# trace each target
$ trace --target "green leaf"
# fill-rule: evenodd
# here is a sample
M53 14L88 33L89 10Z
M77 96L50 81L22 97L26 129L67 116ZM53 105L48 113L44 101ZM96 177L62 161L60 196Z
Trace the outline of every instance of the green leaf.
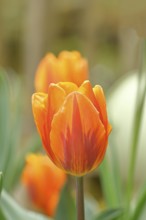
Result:
M140 135L143 116L145 100L146 96L146 75L144 70L145 70L146 49L146 40L142 39L141 40L140 50L141 54L140 53L141 62L139 70L139 80L137 90L137 94L135 106L135 112L133 125L133 129L131 145L131 151L129 168L128 172L127 191L127 209L126 218L129 218L130 208L131 201L134 188L134 178L136 166L137 152L138 148L139 138Z
M19 157L20 146L22 145L21 141L22 133L22 113L21 109L22 107L22 103L20 99L20 93L23 93L19 90L22 88L20 82L20 80L16 74L11 74L11 78L7 77L6 78L7 85L7 89L9 92L8 97L9 107L8 111L9 119L8 123L9 131L10 132L8 137L6 138L8 139L6 149L7 147L7 156L5 168L3 186L4 184L5 189L10 191L13 187L12 183L12 179L13 179L17 177L14 173L15 173L15 168L17 161ZM2 150L4 151L4 147Z
M1 151L0 158L0 170L4 171L6 170L7 162L9 151L8 146L10 130L9 127L10 120L9 107L10 109L9 102L9 89L7 77L7 76L3 69L2 71L0 68L0 101L1 105L0 110L0 153Z
M96 220L116 220L123 215L123 209L119 208L114 208L116 209L110 209L103 212L93 219Z
M0 172L0 194L2 190L2 183L3 179L2 178L2 172Z
M1 195L1 204L0 202L1 209L4 214L5 215L7 220L52 220L52 219L46 216L30 211L26 210L18 205L12 197L10 197L6 191L3 191Z
M22 93L21 88L22 90L20 78L14 73L10 79L7 74L4 70L0 69L0 101L1 105L0 110L0 153L1 151L0 158L0 170L4 173L3 180L3 186L7 191L11 191L17 182L21 174L21 172L25 163L25 155L29 152L36 151L41 145L37 138L32 135L29 140L25 142L25 148L19 148L22 144L22 122L23 124L22 110L21 112L23 106L19 94Z
M10 180L8 181L10 182L5 184L7 190L11 190L11 188L13 188L18 181L20 177L26 161L25 160L26 156L31 152L36 152L40 150L41 143L37 134L32 134L30 138L29 138L25 144L25 147L18 152L17 153L17 157L13 161L13 165L7 170L8 172L6 180ZM10 171L13 169L13 172Z
M146 184L144 184L144 186L140 193L139 194L138 198L136 200L136 205L134 209L131 217L130 220L135 220L140 219L141 214L142 214L145 209L146 203Z
M111 165L107 159L107 156L102 163L99 168L99 172L101 180L103 190L106 202L108 207L111 208L117 206L119 204L119 200L117 192L117 188L115 180L114 171L111 166Z
M6 220L6 219L0 207L0 220Z
M68 185L66 185L63 189L61 195L58 207L56 213L55 220L75 220L76 218L76 213L75 204L72 196L70 191L68 187Z

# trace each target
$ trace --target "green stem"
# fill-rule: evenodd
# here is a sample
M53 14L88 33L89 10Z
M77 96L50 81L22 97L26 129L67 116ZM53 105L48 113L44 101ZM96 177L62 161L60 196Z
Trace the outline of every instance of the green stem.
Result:
M145 97L146 87L145 78L145 74L143 74L144 67L145 49L145 41L143 40L142 39L141 46L140 50L141 48L140 55L141 53L140 63L139 80L137 93L136 106L136 110L134 119L133 132L133 136L131 146L131 154L129 170L128 175L127 194L127 217L129 217L130 207L130 203L132 195L134 178L135 167L136 163L137 149L139 138L140 130L141 126L141 122L143 109Z
M137 202L137 205L135 209L131 218L131 220L135 220L139 219L139 218L141 214L143 209L144 209L146 200L146 191L144 187L144 190L141 194Z
M2 190L2 186L3 178L2 180L3 175L2 177L2 172L0 170L0 194Z
M76 198L77 214L77 220L84 220L84 199L83 184L83 177L76 177Z

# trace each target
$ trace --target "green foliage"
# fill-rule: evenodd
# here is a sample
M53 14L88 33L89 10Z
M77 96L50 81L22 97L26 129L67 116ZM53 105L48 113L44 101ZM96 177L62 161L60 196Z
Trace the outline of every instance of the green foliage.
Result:
M132 213L131 218L131 220L133 220L142 219L140 218L141 214L143 214L144 209L146 205L146 184L145 184L142 189L138 198L137 201L135 208Z
M60 219L67 220L75 220L76 218L76 212L74 200L69 189L68 185L65 185L65 186L62 191L58 207L56 212L55 219L56 220L62 220Z
M117 127L113 127L116 137L113 135L112 139L109 143L110 154L105 159L100 167L100 174L102 187L105 198L107 208L120 207L124 207L123 218L117 217L118 219L127 220L142 220L146 218L146 217L141 217L146 203L145 204L146 194L145 186L144 184L143 189L139 196L135 200L135 205L133 209L132 204L134 189L134 177L136 169L136 165L139 147L139 140L141 133L141 129L144 124L143 117L143 112L145 109L146 87L146 74L145 70L146 48L144 40L141 44L142 48L140 52L141 60L140 69L136 74L134 87L134 91L130 91L131 93L135 91L136 95L132 96L133 100L129 103L126 102L126 97L122 94L130 95L126 89L126 85L127 81L125 81L119 91L117 87L121 85L120 84L111 91L115 93L114 101L111 106L112 106L111 110L116 112L116 107L121 101L121 110L119 107L119 117L126 112L125 108L127 108L127 112L129 113L129 116L133 115L131 122L127 123L127 115L124 114L125 118L121 117L121 122L116 124L120 127L124 125L125 129L122 134L118 136L118 134L121 130L117 130L117 134L115 131ZM125 173L128 173L127 178L128 180L124 186L121 177L121 173L119 168L120 162L118 161L117 148L121 148L121 153L124 153L125 148L131 149L127 151L130 155L126 168ZM119 136L123 138L129 137L129 140L127 142L119 138ZM130 109L126 104L132 104L133 108L130 112ZM125 166L125 158L123 158L122 165ZM123 146L125 142L129 144L127 146ZM126 134L127 130L131 136ZM127 103L123 106L122 106L123 102ZM117 116L112 118L117 120ZM118 140L114 142L114 138ZM111 98L109 94L109 100ZM125 123L122 123L123 119ZM122 113L122 108L124 110ZM120 99L123 97L123 100ZM127 129L131 129L130 131ZM122 155L119 156L122 157ZM107 213L108 216L108 210Z
M1 105L0 112L0 152L2 152L0 155L0 169L3 173L3 184L4 188L10 191L15 185L17 183L22 171L25 161L25 157L28 152L32 152L36 151L39 147L39 142L37 136L32 134L32 135L29 139L25 141L25 145L22 149L22 122L23 118L22 113L22 107L21 96L23 96L20 79L15 75L13 75L11 81L7 74L4 70L0 69L0 101Z
M10 96L8 87L8 82L6 74L3 70L0 70L0 101L1 105L0 110L0 152L2 152L0 155L0 171L1 169L4 173L6 171L8 158L9 154L9 147L8 143L10 134L10 123L9 125L10 119L10 111L9 113L10 105Z
M119 216L120 218L123 214L123 210L121 208L117 208L115 209L110 209L103 212L96 217L95 218L94 220L115 220L119 219Z
M0 208L0 220L6 220L6 219L1 209L1 206Z
M60 219L67 220L75 220L76 218L76 210L75 203L74 199L72 195L68 184L66 184L62 191L60 199L56 213L55 218L55 220L62 220ZM97 202L91 197L86 196L85 199L85 215L87 220L90 219L94 220L95 215L96 217L97 209Z
M102 185L103 192L105 197L106 201L108 207L113 207L118 204L119 204L118 191L118 186L116 184L116 180L115 182L116 178L115 180L113 171L112 167L109 164L107 159L105 157L105 159L102 163L99 169Z
M2 190L2 172L0 172L0 194Z
M51 220L51 218L46 217L46 216L29 211L24 209L17 204L4 190L1 197L1 208L3 212L5 217L6 217L6 220L15 220L13 219L22 220Z

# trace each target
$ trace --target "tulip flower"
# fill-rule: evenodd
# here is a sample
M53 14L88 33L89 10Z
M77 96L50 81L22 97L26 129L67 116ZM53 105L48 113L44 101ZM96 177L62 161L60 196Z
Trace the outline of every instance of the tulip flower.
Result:
M107 147L108 139L111 129L111 127L108 121L106 107L106 103L103 91L100 85L96 85L93 89L89 81L84 81L82 85L78 87L76 84L69 82L62 82L55 84L50 84L48 88L48 93L35 93L32 97L32 103L34 118L37 127L43 143L43 145L50 159L60 168L70 174L77 176L82 176L98 167L103 159Z
M65 82L67 81L72 82L80 86L84 80L88 79L88 63L86 59L81 56L79 52L75 51L71 52L67 51L63 51L57 56L59 57L55 57L52 53L48 53L41 61L37 69L35 77L35 88L37 92L47 92L48 90L48 85L51 83Z
M56 167L51 161L48 157L40 154L31 154L27 156L26 161L26 165L23 171L22 178L22 180L28 191L31 199L36 206L38 208L45 213L50 216L53 216L55 212L58 202L61 190L64 185L66 181L66 176L64 172Z

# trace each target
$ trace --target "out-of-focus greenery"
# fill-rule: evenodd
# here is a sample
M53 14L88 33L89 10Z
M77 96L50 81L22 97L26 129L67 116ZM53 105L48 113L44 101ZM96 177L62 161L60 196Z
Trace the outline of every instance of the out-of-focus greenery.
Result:
M102 182L106 200L109 206L114 206L117 204L124 206L125 212L123 219L139 219L143 220L142 213L144 213L145 201L146 197L145 190L145 183L146 179L142 172L141 173L142 168L137 169L139 166L140 168L145 161L143 157L145 153L144 144L146 142L145 137L145 116L146 82L145 61L145 57L146 49L144 43L142 43L142 49L139 54L142 55L140 65L140 70L135 73L131 73L127 78L127 76L122 80L113 88L109 94L108 99L109 108L114 130L111 138L109 152L110 153L109 157L105 160L100 169ZM135 198L133 197L135 194Z
M0 153L0 169L3 173L3 179L1 174L0 177L0 186L7 190L12 192L13 189L17 186L25 161L25 156L28 152L38 150L38 142L36 138L32 133L32 138L29 138L23 145L22 134L22 117L21 112L22 108L21 103L19 99L21 85L20 81L18 77L14 75L11 81L7 73L2 69L0 69L0 101L1 105L0 112ZM15 205L15 202L3 191L1 196L0 215L0 220L19 219L36 219L34 214L28 213L24 210L20 208L19 211L19 206ZM21 214L22 218L19 218ZM22 96L22 90L21 93Z
M11 1L5 0L0 0L0 65L9 71L0 68L0 191L3 187L0 197L0 220L22 220L26 219L31 220L45 220L50 218L36 212L29 211L17 204L12 194L21 185L19 181L27 153L40 149L41 145L38 136L34 132L30 111L30 98L33 91L33 82L36 67L42 56L49 51L56 53L56 54L62 50L80 50L83 55L88 58L90 66L90 78L93 84L101 84L107 91L108 101L107 106L109 111L110 121L113 127L113 132L110 139L108 154L99 169L99 172L95 172L84 179L89 183L89 189L92 180L96 180L92 192L94 197L97 190L101 194L91 201L86 195L86 213L87 219L96 220L146 220L146 214L143 209L146 205L146 189L144 172L145 162L145 151L144 146L146 142L145 133L145 72L142 73L138 80L139 70L134 71L135 74L128 75L127 71L135 69L139 69L139 55L138 51L139 45L139 40L138 36L146 37L146 29L145 25L146 17L146 2L142 0L138 1L102 1L82 1L66 0L62 1L32 0L21 1L15 0ZM62 192L56 213L55 219L62 220L75 219L75 203L70 188L65 187ZM120 79L116 86L112 86L113 82L124 73L126 73L123 79ZM1 170L4 174L2 179ZM19 72L14 75L14 71ZM108 90L111 86L112 90ZM137 91L137 84L139 87Z
M12 220L15 219L24 220L28 219L29 220L51 220L51 219L43 215L33 212L26 210L19 206L4 190L1 196L1 208L3 212L4 217L0 219ZM0 216L1 218L1 214Z
M30 150L34 150L38 148L38 144L36 144L36 138L33 134L28 140L24 140L22 133L22 122L23 118L21 112L22 114L22 108L23 104L20 100L23 96L23 92L21 89L21 83L19 77L13 74L13 78L9 78L6 72L2 68L0 71L0 101L1 105L0 112L0 121L1 119L0 128L0 152L1 150L0 159L0 169L3 173L3 184L7 190L11 190L15 185L18 181L24 162L24 157Z
M97 1L93 0L89 1L80 1L66 0L59 2L55 0L51 2L46 0L27 0L23 1L13 0L10 2L7 0L0 0L1 7L0 8L0 64L5 67L9 67L15 69L15 71L26 76L26 82L30 89L32 89L34 74L37 65L41 57L46 53L50 51L56 54L62 50L79 50L88 58L91 68L98 64L106 66L106 72L101 75L101 71L96 69L96 76L91 74L91 78L96 81L104 83L106 79L106 87L117 78L121 74L126 71L137 67L137 60L135 54L137 39L135 32L132 28L141 32L146 32L145 31L145 21L146 19L145 10L146 3L142 0L138 1L134 0L132 2L129 0L120 2L115 0L107 1Z
M2 186L2 172L0 172L0 192L1 194Z

